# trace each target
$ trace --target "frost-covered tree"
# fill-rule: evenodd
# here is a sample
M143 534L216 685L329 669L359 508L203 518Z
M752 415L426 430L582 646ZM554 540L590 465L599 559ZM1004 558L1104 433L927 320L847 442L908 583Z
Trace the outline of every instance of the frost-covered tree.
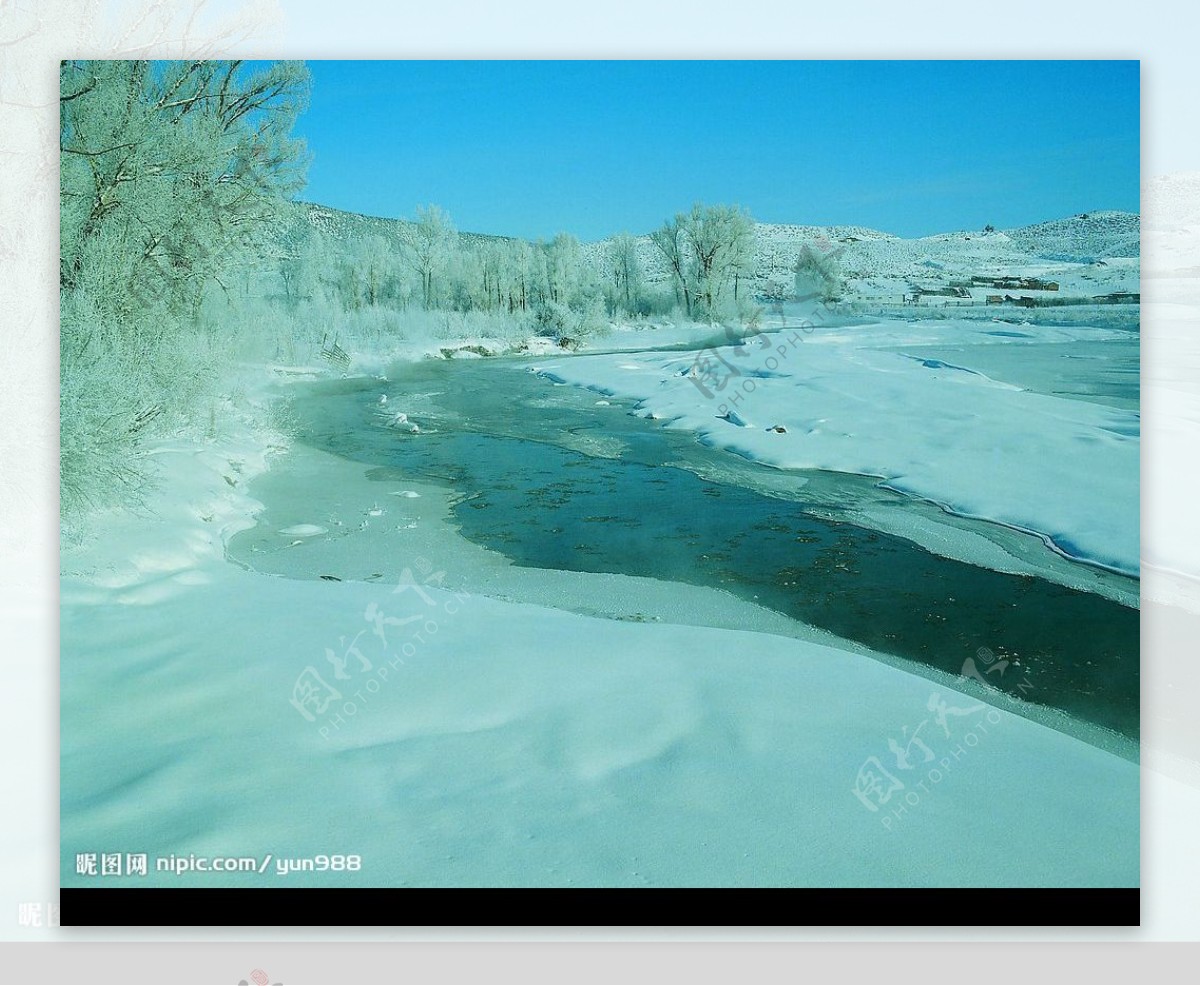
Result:
M614 309L618 308L630 314L636 313L640 308L643 277L636 238L626 232L615 236L608 244L606 260L607 275L611 286L611 304Z
M127 316L146 304L148 291L166 305L194 302L207 284L235 267L255 261L255 249L269 237L287 197L302 186L307 159L302 143L289 136L295 117L307 99L308 73L301 63L276 63L258 72L247 72L240 62L66 62L61 67L60 128L62 209L61 222L60 280L64 289L73 291L98 272L107 287L124 280L131 293L108 298Z
M474 257L478 280L478 291L474 294L475 306L490 311L496 310L502 306L505 291L506 253L501 242L493 242L485 244L471 252Z
M513 312L524 312L528 309L530 297L530 283L534 266L531 245L523 240L512 240L506 242L503 252L503 263L502 268L508 281L508 311Z
M746 298L746 281L753 281L756 250L754 223L748 212L742 209L733 208L726 217L728 245L723 257L724 267L721 275L732 280L733 299L736 304Z
M695 285L691 295L705 317L715 317L727 297L736 298L739 280L753 242L753 226L747 213L734 206L704 206L696 204L686 218L683 227L683 235L692 256L692 273Z
M411 265L420 279L423 305L427 308L436 307L442 277L450 263L454 251L457 246L457 237L449 215L437 205L417 208L417 221L406 229L405 242Z
M210 384L218 361L212 353L212 330L200 326L201 305L214 290L229 297L245 289L248 271L260 267L292 194L302 186L307 160L304 144L289 135L308 94L308 72L301 63L279 62L254 71L239 61L67 61L60 67L60 232L62 476L64 511L107 492L135 474L129 455L138 438L153 424L168 420L173 409L187 408L188 396Z
M680 212L672 219L667 220L664 225L650 234L652 242L662 255L670 273L679 298L683 303L685 315L690 316L692 312L691 286L692 282L692 261L685 234L686 216Z
M663 256L682 296L686 315L717 318L724 309L737 303L741 283L751 263L753 252L753 223L747 211L735 206L706 206L697 202L688 213L679 213L651 235L655 245Z
M576 238L566 233L559 233L544 247L545 257L545 284L546 294L549 300L556 303L569 304L578 297L581 285L582 274L580 244Z
M531 263L531 246L523 240L497 240L487 244L482 250L484 275L487 287L488 310L506 312L513 315L526 311L528 306Z
M369 306L376 306L396 297L400 263L396 252L382 236L374 235L368 237L358 245L356 266L362 302Z

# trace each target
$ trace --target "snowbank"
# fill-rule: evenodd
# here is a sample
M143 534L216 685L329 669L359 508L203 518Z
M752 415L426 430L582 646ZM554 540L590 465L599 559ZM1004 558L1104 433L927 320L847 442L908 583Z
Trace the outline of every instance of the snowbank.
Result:
M776 467L826 470L880 477L886 487L939 504L956 513L1035 533L1062 555L1130 575L1138 574L1139 417L1135 412L1026 391L958 364L883 349L953 338L956 345L1119 338L1119 330L1023 326L955 322L891 323L815 331L776 330L738 351L726 346L699 357L694 352L580 356L538 364L537 370L552 379L639 401L644 414L696 432L700 440Z
M74 852L117 847L163 854L360 854L361 873L222 878L247 885L346 883L362 885L1135 885L1138 878L1138 773L1136 765L930 682L843 651L766 635L688 627L619 623L426 588L429 600L361 584L300 583L231 571L130 614L118 601L78 603L68 590L62 641L70 658L63 682L63 879L75 886ZM336 681L321 652L356 634L372 601L395 620L419 616L423 634L404 627L390 632L391 653L361 645L373 668L350 667L351 682ZM343 697L310 722L289 701L305 668L314 667ZM217 885L211 875L153 875L146 885ZM934 722L930 701L972 713L947 719L949 737ZM899 768L888 741L904 746L917 730L908 771ZM884 790L859 782L865 771L886 783Z

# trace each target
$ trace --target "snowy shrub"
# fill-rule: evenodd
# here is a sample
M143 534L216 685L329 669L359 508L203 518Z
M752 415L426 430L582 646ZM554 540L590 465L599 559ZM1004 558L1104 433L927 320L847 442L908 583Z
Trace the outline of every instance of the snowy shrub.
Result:
M533 314L535 333L539 336L552 339L565 347L574 347L586 339L609 332L610 328L603 297L597 294L583 300L577 307L551 301L543 301L536 305Z
M535 305L533 312L533 324L537 335L560 341L564 338L569 337L573 329L575 317L569 306L564 303L547 300L543 300Z
M69 520L88 508L136 497L149 479L142 452L146 439L191 430L200 435L212 427L207 409L231 366L235 343L220 323L196 322L187 333L168 323L160 323L155 330L114 320L93 306L86 295L76 294L63 298L60 362L60 480L62 515Z
M603 296L598 293L585 298L580 305L576 320L575 333L578 338L585 339L607 334L612 329L608 318Z

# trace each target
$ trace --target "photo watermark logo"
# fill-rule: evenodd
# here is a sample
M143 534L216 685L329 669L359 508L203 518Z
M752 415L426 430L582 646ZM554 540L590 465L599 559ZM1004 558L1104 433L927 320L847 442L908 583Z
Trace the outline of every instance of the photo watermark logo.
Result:
M757 381L774 375L793 349L815 330L818 322L826 322L832 314L827 291L821 290L815 279L804 277L798 269L796 276L796 292L788 300L794 303L817 302L817 308L808 316L800 317L796 326L789 326L783 305L786 298L777 292L771 296L772 310L780 320L779 330L793 329L791 336L778 346L755 321L741 334L729 323L723 327L730 345L720 347L708 346L697 352L690 366L678 373L688 379L707 400L723 399L717 416L740 426L746 424L737 413L737 405L757 389ZM811 255L821 257L826 264L831 263L846 249L845 245L834 248L826 237L816 240L816 250L805 248ZM752 354L744 343L751 338L757 342L758 355L769 352L758 366L743 363ZM773 430L783 431L782 425Z
M373 697L381 692L393 671L398 670L436 635L447 617L452 617L460 611L461 604L471 598L470 592L456 591L440 601L427 590L432 587L442 590L446 572L435 570L427 558L417 557L412 568L403 568L393 595L412 594L422 607L419 613L401 616L391 616L375 601L369 602L361 617L368 625L349 638L340 636L337 648L325 647L325 661L329 667L323 675L315 665L307 665L293 683L289 702L305 720L317 727L319 733L325 740L343 728L348 720L370 705Z
M55 928L60 927L60 904L56 901L43 902L39 901L23 901L18 903L17 916L18 927L35 928Z
M988 726L995 727L1005 720L1001 711L982 702L963 706L951 704L937 691L931 693L926 703L926 711L932 713L912 728L903 726L900 738L888 737L889 767L877 756L869 756L858 769L851 792L868 811L877 814L883 827L889 831L922 803L922 796L928 796L977 747L992 736ZM959 677L979 682L988 692L998 694L1001 690L987 680L988 674L1002 676L1012 663L1006 659L997 660L991 649L980 647L974 656L965 660ZM1033 688L1027 677L1014 686L1022 695ZM982 672L975 658L985 667Z

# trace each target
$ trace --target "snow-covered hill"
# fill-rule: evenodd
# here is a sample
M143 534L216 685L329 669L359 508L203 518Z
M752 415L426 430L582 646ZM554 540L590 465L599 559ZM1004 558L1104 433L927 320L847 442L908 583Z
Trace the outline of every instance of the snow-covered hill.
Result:
M1140 216L1127 212L1097 211L1006 230L955 231L918 238L905 238L864 226L822 226L756 222L753 276L760 291L791 284L794 261L804 246L835 254L845 283L845 298L896 303L917 288L935 289L981 277L1035 277L1059 283L1058 297L1091 297L1116 292L1138 292L1140 269ZM376 235L400 249L410 221L364 216L305 202L300 208L298 228L315 229L338 243ZM651 284L667 282L672 275L647 233L636 238L638 256L645 280ZM582 244L582 258L598 274L607 268L611 238ZM507 238L460 231L463 246ZM971 299L980 302L996 290L983 287L971 291ZM1165 183L1159 193L1168 199L1174 189Z
M1105 210L1008 230L958 231L911 239L862 226L822 226L756 223L755 279L761 288L790 282L796 257L804 246L836 254L849 298L898 300L918 286L935 288L980 277L1035 277L1058 282L1063 298L1069 295L1089 297L1117 291L1138 291L1140 219L1136 214ZM665 263L647 235L638 238L639 257L648 282L658 282L670 277ZM609 239L584 245L585 257L596 266L603 265ZM986 288L973 293L983 298Z
M1087 263L1114 258L1130 258L1140 256L1140 222L1139 215L1121 212L1107 211L1085 214L1036 224L1007 231L1007 235L1015 247L1042 259Z
M314 229L330 239L341 243L373 236L380 237L399 248L403 245L406 231L415 224L408 219L375 217L345 211L312 203L299 203L298 225L293 231L298 232L302 229ZM458 237L463 244L473 244L510 238L470 232L459 232Z

